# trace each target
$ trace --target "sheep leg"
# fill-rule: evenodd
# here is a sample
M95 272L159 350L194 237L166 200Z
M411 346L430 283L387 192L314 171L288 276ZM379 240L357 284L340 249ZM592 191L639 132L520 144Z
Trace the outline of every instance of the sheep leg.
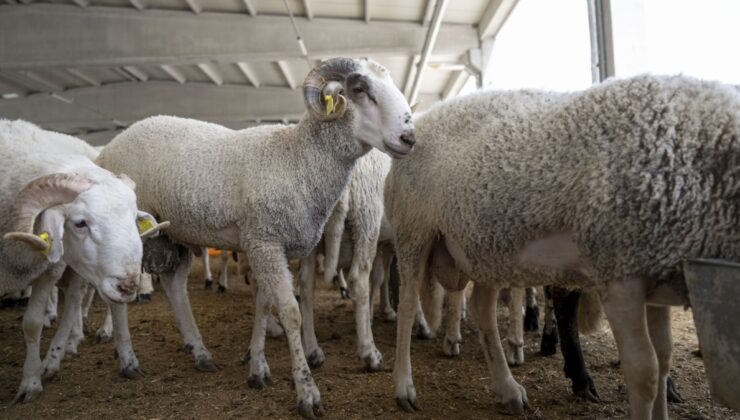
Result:
M203 247L201 250L202 254L203 264L204 278L205 276L204 283L204 289L211 289L213 281L212 280L212 276L210 268L210 260L207 247Z
M506 345L506 358L509 365L514 366L522 365L524 361L523 319L524 289L519 287L510 287L510 297L508 303L508 308L509 314Z
M313 369L319 368L325 362L325 356L323 351L318 344L315 332L314 321L314 287L315 269L316 249L310 255L301 260L299 273L300 285L300 306L302 319L303 347L307 358L309 367Z
M420 299L417 299L415 319L416 337L420 339L430 339L435 337L435 332L430 327L425 316Z
M564 362L564 369L566 376L571 380L573 393L578 396L591 401L598 402L599 396L585 364L580 342L578 323L578 312L581 290L569 290L554 286L551 290L555 316L557 320L557 330L559 335Z
M358 356L363 361L366 372L375 372L380 369L383 359L382 355L375 345L371 326L369 293L370 271L374 262L377 245L377 237L355 244L354 253L350 270L351 296L354 304L358 350Z
M255 295L255 312L253 323L252 335L248 350L245 359L249 364L248 385L250 388L262 389L272 384L270 370L265 355L265 334L268 320L272 315L270 312L270 303L267 295L262 288L258 287L256 281L251 282L253 292Z
M138 302L146 303L151 301L151 296L153 292L152 275L148 273L142 272L140 279L140 287L138 297Z
M228 269L229 271L228 262L228 250L222 250L221 257L221 270L219 279L218 292L223 293L227 290L228 286Z
M658 392L653 406L652 415L652 419L668 419L667 400L667 381L671 365L672 344L670 307L666 306L647 306L647 320L650 339L656 354L658 363Z
M390 296L390 292L389 288L390 284L391 267L393 259L393 253L389 251L384 252L383 270L383 279L380 298L380 305L383 311L384 320L388 322L392 322L396 320L396 312L393 307Z
M255 279L258 284L258 288L266 292L270 301L274 304L278 311L278 315L286 334L292 361L292 373L298 401L298 412L304 417L312 419L324 413L321 407L320 394L309 369L301 342L301 314L299 306L293 294L292 276L288 268L288 262L282 246L267 246L255 247L252 241L246 241L251 247L245 246Z
M383 282L383 252L379 250L376 254L370 273L369 309L369 317L371 325L374 317L374 304L379 291Z
M529 287L525 289L526 295L526 305L524 321L524 331L534 332L539 330L539 308L537 304L537 290L533 287Z
M496 312L499 290L479 284L475 284L471 300L471 306L474 318L478 324L479 338L492 380L492 389L496 403L505 412L518 415L523 414L524 408L528 405L528 401L525 389L514 379L509 369L499 335Z
M544 324L540 347L540 354L543 356L550 356L556 354L556 346L558 342L558 322L557 322L554 308L553 295L552 296L554 286L545 286L545 307Z
M84 289L82 305L82 311L83 323L87 319L89 311L95 296L96 292L95 288L86 283L82 285Z
M95 335L97 343L104 343L110 341L113 337L113 325L112 314L111 309L109 304L106 304L106 314L103 323L97 330Z
M43 375L44 380L53 378L59 373L61 361L67 351L67 341L73 326L81 316L82 278L71 270L67 270L64 275L69 278L67 287L64 294L65 296L64 306L61 319L58 327L53 337L46 355L43 361Z
M66 350L66 354L74 356L78 355L78 346L84 339L83 324L81 303L82 295L81 286L75 287L80 289L76 290L69 286L65 290L65 307L67 306L68 294L80 295L78 296L73 296L72 301L71 308L73 316L73 322L69 331L67 331ZM70 281L76 277L78 277L73 272L70 276ZM82 283L81 278L78 283Z
M115 354L119 362L119 374L124 377L130 379L135 379L144 375L140 368L138 359L136 356L132 345L128 323L127 308L127 304L111 303L108 308L108 313L111 315L115 347Z
M212 356L203 343L201 335L195 321L192 311L187 291L187 281L192 259L192 254L189 250L187 255L175 270L174 272L164 273L161 276L163 288L172 308L178 328L182 336L185 350L193 355L195 361L196 369L206 372L215 372L217 368L213 361Z
M61 273L56 269L52 269L45 272L33 282L33 292L30 297L23 319L23 329L26 348L26 356L23 368L23 378L14 402L29 402L37 398L43 391L41 376L43 372L43 367L40 354L41 337L45 307L51 290Z
M55 321L56 321L58 313L57 309L58 305L58 287L54 286L51 291L49 299L45 310L44 321L44 327L48 328L52 326Z
M626 279L622 281L611 281L607 283L607 291L606 298L602 300L603 307L617 343L621 365L628 391L631 419L650 419L653 405L658 392L658 378L659 370L658 361L647 329L645 295L642 281L638 279Z
M345 228L345 222L348 210L348 188L341 196L325 226L324 233L324 271L323 273L325 282L329 284L333 282L338 274L338 268L340 248L342 236ZM344 286L346 291L346 283Z
M443 342L443 353L448 357L452 357L459 356L462 338L461 333L461 324L463 308L464 294L464 290L452 292L447 293L448 299L447 304L447 321L445 338Z

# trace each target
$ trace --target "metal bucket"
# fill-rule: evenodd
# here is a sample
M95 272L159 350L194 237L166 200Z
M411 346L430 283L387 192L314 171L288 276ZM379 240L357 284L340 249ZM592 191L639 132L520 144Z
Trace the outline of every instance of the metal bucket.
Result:
M689 292L693 316L699 339L705 367L712 396L715 400L735 410L740 410L740 264L722 260L708 259L696 259L684 262L684 273Z

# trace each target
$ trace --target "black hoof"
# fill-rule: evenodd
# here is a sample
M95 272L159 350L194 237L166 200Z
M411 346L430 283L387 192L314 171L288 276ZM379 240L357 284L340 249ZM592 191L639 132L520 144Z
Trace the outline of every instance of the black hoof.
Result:
M207 290L208 290L212 289L212 285L213 283L212 279L206 279L204 288Z
M543 333L541 341L540 352L541 356L551 356L556 354L557 350L558 336L557 331L553 331L553 334Z
M225 287L220 284L219 283L217 291L220 293L225 293L227 289L225 288L227 287Z
M322 350L318 349L313 352L307 357L307 363L311 369L316 369L322 366L325 360L325 356Z
M138 295L138 301L141 303L149 303L151 300L151 293L147 294L142 294Z
M533 307L526 307L524 322L524 331L533 332L539 330L539 309L537 305Z
M136 367L134 368L130 368L120 369L119 374L123 377L127 379L139 379L144 377L144 373L140 368Z
M205 372L217 372L218 368L216 364L214 363L212 359L198 359L200 360L196 360L195 364L198 371Z
M411 400L407 398L402 398L396 397L396 402L399 407L403 410L407 412L413 413L413 412L421 410L421 409L416 400Z
M670 403L683 403L684 401L681 396L678 392L675 386L674 382L670 376L668 376L667 381L667 401Z
M342 299L350 299L350 295L348 289L344 287L340 287L340 294Z
M585 379L585 384L577 386L574 384L572 388L573 393L577 396L591 402L601 402L600 397L596 389L592 379L591 380L590 376Z
M298 412L302 417L307 419L314 420L324 415L324 411L321 406L320 402L313 404L306 401L301 401L298 405Z
M337 285L339 282L339 276L337 275L335 275L332 279L331 281L332 285Z
M247 381L248 386L251 388L260 390L265 388L273 383L269 375L265 375L264 379L262 376L254 375L250 375Z
M18 300L18 306L21 307L27 307L29 299L28 297L25 297Z
M244 275L244 282L248 287L250 284L249 277L246 275Z
M432 336L432 332L427 328L417 328L416 335L417 339L426 340L433 338Z

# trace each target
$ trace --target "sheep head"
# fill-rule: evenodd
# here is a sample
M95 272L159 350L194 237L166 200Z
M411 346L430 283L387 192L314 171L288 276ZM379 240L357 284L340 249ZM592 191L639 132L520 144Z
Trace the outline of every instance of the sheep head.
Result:
M368 146L374 147L396 158L403 158L412 152L415 141L412 112L407 101L393 81L388 70L376 62L366 59L333 58L325 61L310 71L303 84L304 101L309 112L313 117L322 122L331 122L341 119L350 108L353 112L353 137Z
M55 173L35 179L21 190L15 200L13 225L16 231L4 235L5 240L16 240L30 245L30 251L41 252L49 263L53 264L62 261L95 286L105 300L122 303L133 299L138 285L142 254L142 237L155 235L167 223L160 225L147 213L138 211L132 185L128 177L118 178L109 173L92 180L88 176L72 173ZM142 223L146 225L145 232L140 232Z

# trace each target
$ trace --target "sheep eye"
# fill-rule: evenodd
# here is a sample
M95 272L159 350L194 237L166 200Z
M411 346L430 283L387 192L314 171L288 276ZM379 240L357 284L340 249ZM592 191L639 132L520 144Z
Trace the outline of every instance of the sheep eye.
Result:
M354 89L353 87L353 92L356 94L360 94L364 92L364 89L363 89L359 87L355 87Z
M84 228L88 225L87 224L85 220L81 220L74 223L75 227L80 228Z

